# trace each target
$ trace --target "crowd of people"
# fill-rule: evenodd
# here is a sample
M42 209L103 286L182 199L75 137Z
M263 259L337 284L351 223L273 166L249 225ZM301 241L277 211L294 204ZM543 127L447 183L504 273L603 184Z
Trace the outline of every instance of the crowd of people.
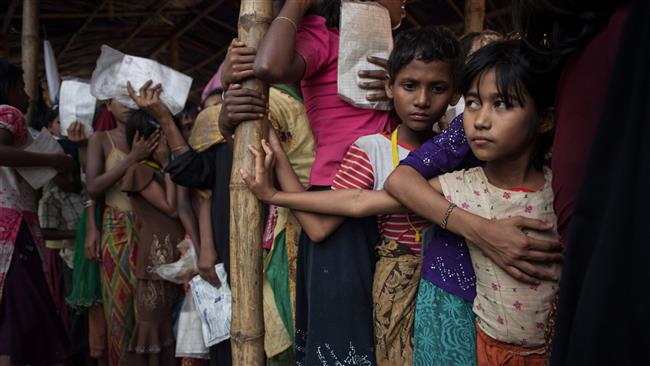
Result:
M649 60L647 51L634 53L637 36L650 34L644 18L650 9L644 1L579 2L561 6L553 1L518 0L512 6L516 31L508 35L487 31L458 36L443 26L398 31L389 59L368 58L382 70L360 71L360 86L372 101L390 101L391 111L357 108L337 95L340 1L285 1L275 8L275 18L257 50L234 39L218 72L206 87L199 106L189 103L175 116L161 98L167 85L150 81L142 85L123 85L137 110L115 99L99 101L92 135L77 121L62 133L56 104L39 120L64 149L59 155L25 151L33 136L24 116L28 103L20 68L0 59L0 365L231 365L231 341L225 340L196 355L178 352L179 314L192 277L199 276L216 288L227 285L214 269L219 262L230 272L230 222L230 184L237 127L244 122L264 118L261 145L247 147L255 162L255 170L235 172L264 205L264 346L267 365L352 365L521 366L607 364L647 357L639 351L648 339L642 299L625 315L621 303L596 290L610 244L622 222L599 216L592 202L596 193L615 201L615 190L595 184L603 168L588 157L601 151L614 115L645 97L613 80ZM197 255L196 265L182 285L165 280L155 269L180 259L180 242L191 243ZM58 174L38 192L16 170L24 167L51 167ZM405 0L376 0L388 10L394 30L405 16ZM255 77L271 85L267 95L243 87L241 82ZM635 134L626 129L616 141L618 158L630 157L623 147ZM624 287L638 291L648 273L638 272ZM621 258L611 255L618 276L628 278ZM627 110L626 122L647 117L647 112ZM607 232L589 228L590 222L608 223ZM623 189L634 190L637 184L632 174ZM613 310L618 312L618 329L610 323ZM641 228L625 235L643 237ZM645 72L637 85L649 80Z

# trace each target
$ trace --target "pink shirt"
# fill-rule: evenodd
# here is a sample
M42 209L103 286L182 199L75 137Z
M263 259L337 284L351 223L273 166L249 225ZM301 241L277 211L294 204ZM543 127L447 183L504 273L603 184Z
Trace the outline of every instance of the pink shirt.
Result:
M311 15L304 17L298 31L296 41L296 50L304 59L306 66L301 85L306 111L316 143L315 159L311 172L310 185L330 186L345 154L349 146L360 137L377 133L390 132L393 122L389 112L354 107L337 96L337 75L339 44L339 33L337 28L327 28L324 17Z

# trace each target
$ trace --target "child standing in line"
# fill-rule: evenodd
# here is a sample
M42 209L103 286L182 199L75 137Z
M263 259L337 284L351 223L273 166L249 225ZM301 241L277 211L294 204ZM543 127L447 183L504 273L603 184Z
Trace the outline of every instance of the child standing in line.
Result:
M448 105L459 98L455 88L462 64L459 45L454 35L444 28L409 30L399 35L389 61L389 80L386 84L387 95L392 99L397 115L403 123L390 134L375 134L361 137L349 148L333 181L332 190L351 189L381 190L386 179L401 159L433 135L432 127L444 114ZM412 214L379 215L378 222L382 240L377 249L379 260L376 266L372 295L376 357L378 365L407 365L412 363L412 326L421 262L422 230L428 225L426 221ZM312 193L289 193L275 194L270 186L258 186L245 174L245 180L260 199L294 209L317 209L330 192ZM293 173L283 163L286 159L282 150L276 148L278 159L278 176L284 190L291 191L297 184L291 181ZM323 219L319 222L309 222L304 228L308 235L318 235L319 231L325 230L325 237L345 219L340 217L333 221ZM354 204L350 201L337 200L334 204L344 207ZM300 208L292 204L302 200ZM266 145L267 153L273 154Z
M23 73L20 67L11 64L4 60L0 60L0 365L5 366L17 364L52 364L66 360L69 345L63 324L56 312L46 277L46 267L43 239L38 220L36 192L18 173L15 168L22 167L50 167L64 173L73 170L72 158L64 154L45 154L25 151L24 147L30 143L30 136L23 112L27 110L29 99L24 90Z
M121 187L129 196L135 215L140 234L136 245L137 251L134 272L137 282L135 289L135 324L127 361L128 365L175 365L175 340L172 329L172 308L176 303L180 294L180 286L162 279L155 273L155 268L164 264L175 262L179 256L176 245L184 239L184 229L178 217L177 204L177 187L171 180L170 174L163 171L169 163L170 151L163 133L155 151L143 160L130 166L125 173ZM126 128L127 141L133 141L139 138L147 138L159 130L159 124L146 112L137 110L130 113Z
M446 174L431 180L432 187L450 201L449 214L457 205L468 211L488 219L501 219L519 215L551 223L555 229L543 234L528 234L548 240L557 240L556 217L553 208L553 193L551 187L551 174L546 158L551 143L553 127L552 109L555 92L555 78L548 74L535 71L539 65L522 41L508 41L489 45L476 52L469 60L462 79L461 88L466 100L464 128L471 149L476 157L487 163L483 166ZM473 308L477 318L477 357L479 366L513 365L544 365L544 339L546 323L558 285L553 281L543 281L533 286L516 280L498 266L473 244L468 242L473 266L476 274L477 292ZM553 264L549 268L559 277L561 264Z
M125 125L131 111L114 98L107 105L117 124L116 128L106 131L94 133L89 140L86 173L88 195L95 199L103 199L105 206L102 213L101 232L93 219L95 212L95 201L91 199L86 206L86 235L85 246L88 259L100 260L103 304L107 327L107 361L109 366L123 365L126 359L127 349L132 334L134 318L133 295L136 279L133 272L135 255L134 248L137 242L138 232L131 203L127 195L121 189L121 182L126 171L130 166L149 156L157 148L159 133L154 133L148 139L138 138L130 149L126 138Z
M286 1L261 44L255 59L255 76L272 84L300 82L305 108L316 143L314 164L310 176L311 190L329 190L347 148L360 136L390 131L394 125L388 112L356 108L337 97L337 71L339 48L339 35L340 1L312 1ZM299 243L296 280L296 363L309 365L326 362L336 363L354 359L369 365L375 364L372 328L372 274L374 270L374 247L378 239L375 218L357 220L347 220L328 237L316 238L302 235ZM405 0L380 0L376 2L388 9L392 27L397 28L405 14ZM347 312L341 312L334 310L340 298L347 304ZM302 226L309 215L298 212L296 216Z

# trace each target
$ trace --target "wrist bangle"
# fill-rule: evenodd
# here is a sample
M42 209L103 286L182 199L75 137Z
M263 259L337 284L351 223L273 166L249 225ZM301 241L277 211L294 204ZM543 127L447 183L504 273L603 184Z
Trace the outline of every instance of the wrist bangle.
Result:
M295 21L287 17L281 16L279 16L275 18L274 21L277 20L285 20L287 21L293 26L296 33L298 32L298 26Z
M86 208L93 207L95 205L95 201L91 199L84 201L84 207Z
M456 209L457 205L453 203L450 203L450 204L446 211L440 226L442 229L446 230L448 222L450 215L454 209L455 207Z
M171 152L174 153L180 150L181 150L187 146L188 145L180 145L178 146L177 146L171 149Z

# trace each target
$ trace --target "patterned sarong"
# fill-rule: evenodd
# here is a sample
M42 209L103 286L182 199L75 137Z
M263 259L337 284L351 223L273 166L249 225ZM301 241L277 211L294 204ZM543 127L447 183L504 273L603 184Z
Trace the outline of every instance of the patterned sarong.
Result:
M412 333L415 310L415 304L422 262L422 257L411 254L407 248L391 240L378 246L377 251L380 258L377 263L373 283L373 297L374 325L377 365L412 365Z
M102 245L102 263L101 272L104 309L107 321L108 357L108 366L115 366L124 364L127 347L131 337L134 326L134 291L136 280L133 270L135 263L135 244L138 238L133 212L124 212L107 206L103 216Z

